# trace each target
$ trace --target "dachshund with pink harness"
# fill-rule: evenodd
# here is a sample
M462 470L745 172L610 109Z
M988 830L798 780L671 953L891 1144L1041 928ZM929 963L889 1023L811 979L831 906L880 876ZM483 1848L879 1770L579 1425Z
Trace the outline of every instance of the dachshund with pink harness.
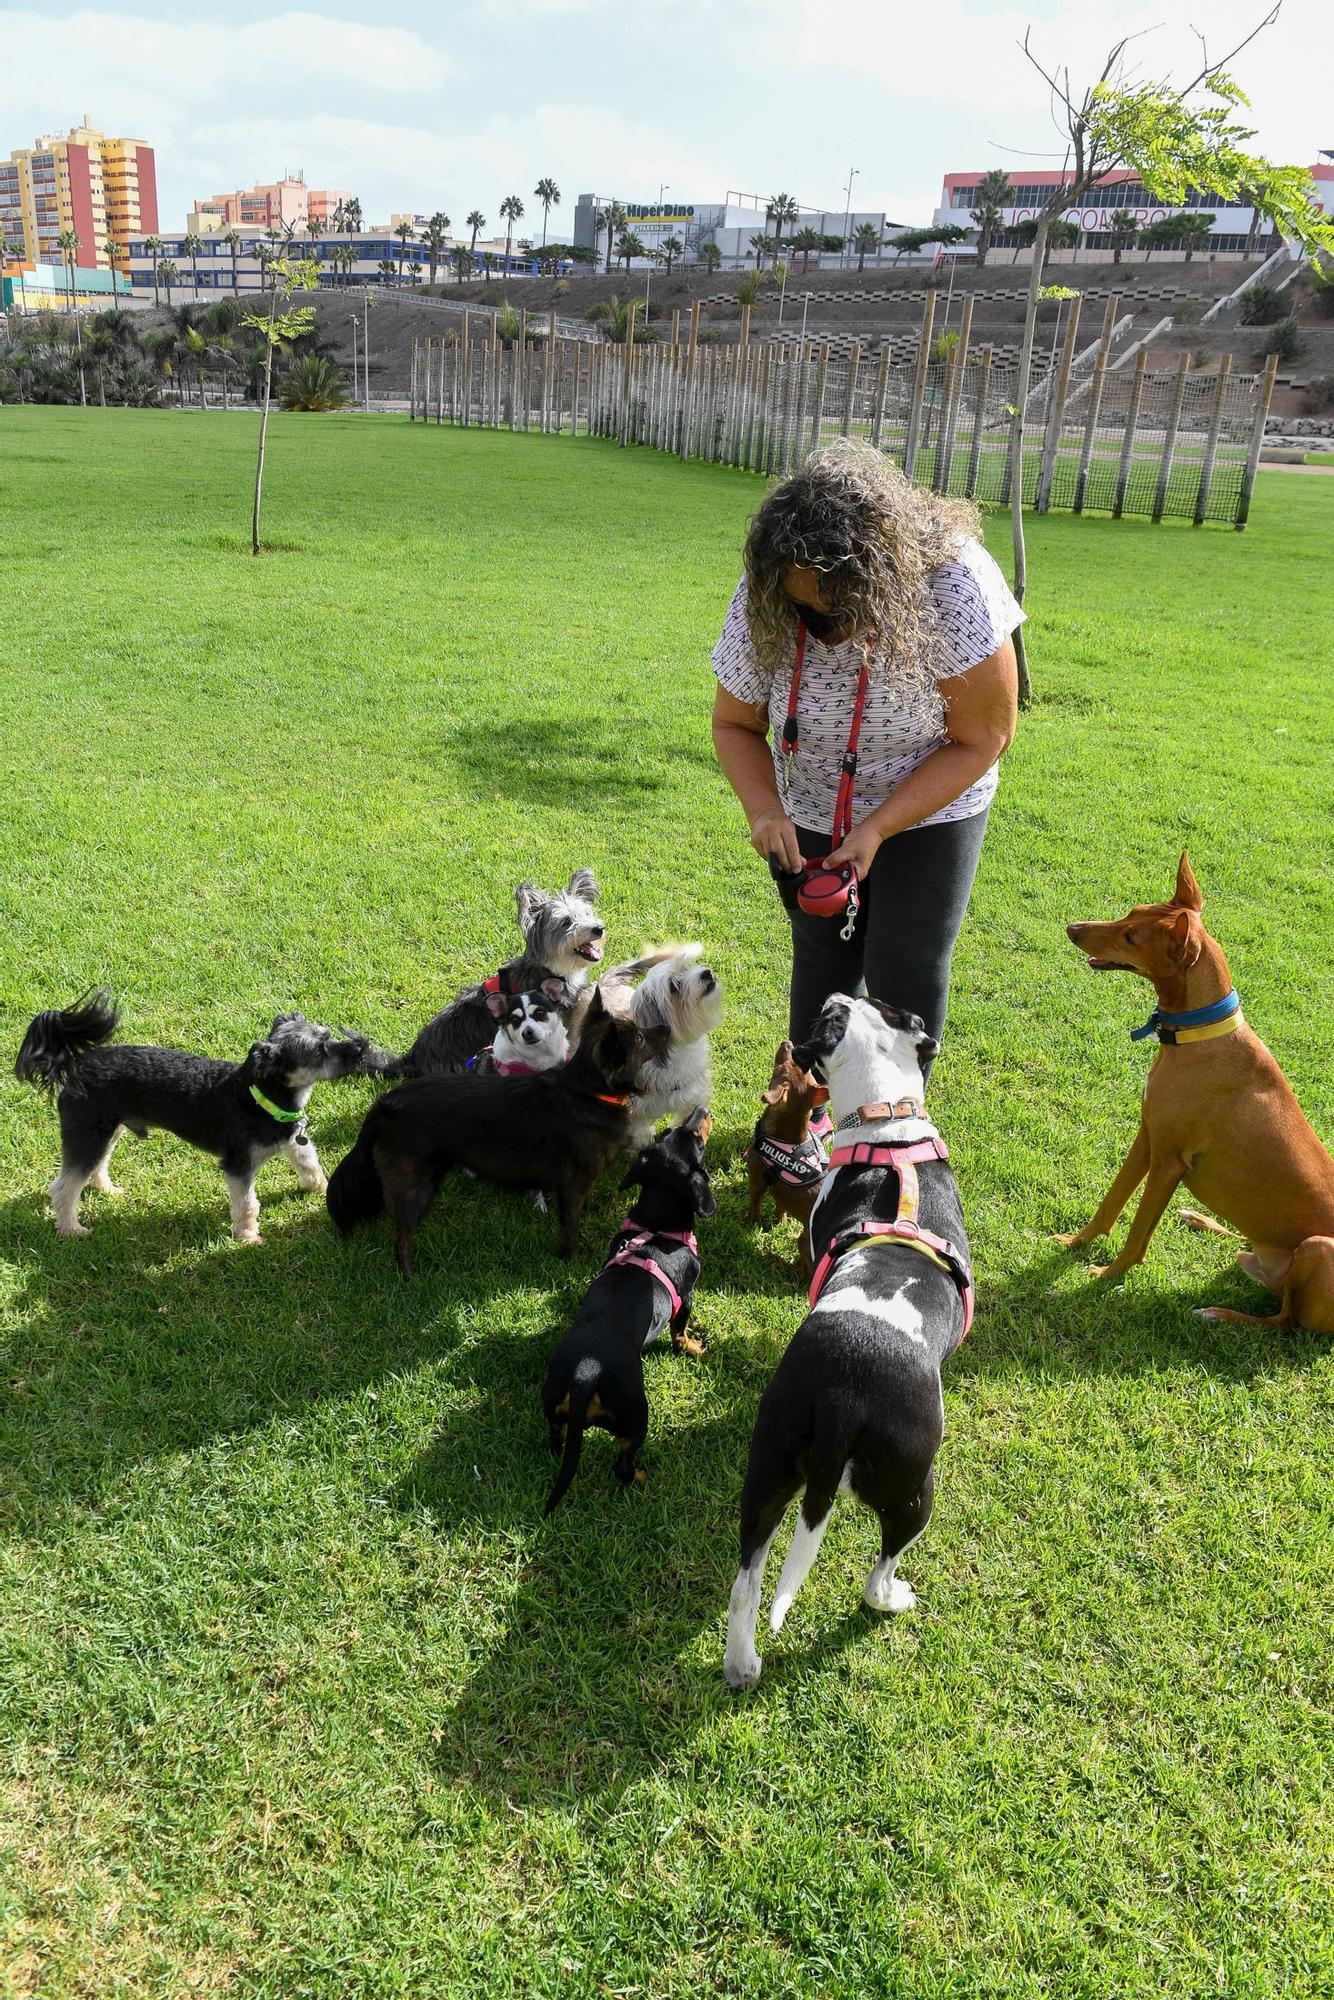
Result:
M622 1190L638 1184L641 1191L613 1239L606 1263L584 1297L574 1321L551 1355L542 1397L553 1453L561 1456L560 1470L543 1512L550 1516L576 1475L586 1428L609 1430L620 1448L613 1470L623 1487L644 1479L636 1458L648 1432L648 1415L642 1352L669 1328L673 1349L698 1354L703 1349L687 1332L700 1266L694 1228L697 1217L713 1215L716 1207L703 1157L712 1122L708 1111L697 1107L684 1122L641 1151L621 1183Z
M838 1491L851 1490L880 1520L880 1550L864 1591L872 1609L897 1612L913 1608L914 1592L896 1574L899 1559L925 1529L933 1504L933 1463L944 1431L941 1368L967 1334L973 1317L973 1285L962 1209L945 1142L924 1113L924 1073L939 1051L919 1016L868 999L836 994L825 1003L808 1041L793 1048L793 1060L827 1081L835 1126L829 1168L809 1222L813 1265L808 1310L761 1399L752 1436L740 1512L740 1566L731 1594L724 1675L734 1690L754 1685L763 1669L755 1641L766 1558L791 1499L802 1494L798 1520L772 1605L769 1624L776 1633L815 1559Z

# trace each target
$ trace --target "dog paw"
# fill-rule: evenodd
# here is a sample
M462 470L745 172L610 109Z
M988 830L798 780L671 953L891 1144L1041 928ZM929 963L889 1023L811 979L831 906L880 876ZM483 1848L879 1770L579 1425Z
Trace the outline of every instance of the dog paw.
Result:
M1209 1322L1217 1321L1221 1316L1220 1309L1208 1307L1192 1309L1193 1315Z
M724 1678L733 1692L741 1692L757 1684L762 1672L762 1660L756 1653L750 1652L734 1660L730 1656L725 1659L723 1667Z
M317 1195L326 1194L328 1182L322 1172L318 1177L301 1181L301 1187L305 1193Z
M545 1194L542 1190L534 1190L532 1196L532 1204L534 1208L543 1213L547 1212L548 1204Z
M92 1190L98 1193L117 1198L124 1196L125 1190L123 1186L106 1181L90 1183Z
M257 1229L237 1233L235 1239L238 1243L257 1246L262 1245L264 1239Z
M69 1237L87 1237L90 1233L89 1228L76 1221L65 1225L57 1224L57 1233L62 1236Z
M1065 1248L1073 1248L1082 1247L1089 1239L1084 1236L1082 1232L1055 1233L1048 1239L1053 1243Z
M905 1581L897 1577L891 1577L877 1582L874 1572L867 1584L864 1594L864 1600L869 1607L877 1611L887 1613L899 1613L914 1610L916 1603L915 1593Z
M673 1347L675 1352L683 1352L692 1357L699 1358L706 1350L706 1343L700 1338L690 1335L680 1335L673 1340Z
M636 1467L633 1477L633 1483L640 1486L646 1485L647 1481L646 1470L642 1467Z

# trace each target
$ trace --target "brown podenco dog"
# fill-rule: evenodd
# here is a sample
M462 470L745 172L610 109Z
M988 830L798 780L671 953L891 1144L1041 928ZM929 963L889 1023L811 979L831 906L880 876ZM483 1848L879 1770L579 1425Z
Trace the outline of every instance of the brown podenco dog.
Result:
M778 1046L769 1087L761 1094L765 1108L756 1125L747 1153L749 1189L748 1225L759 1221L766 1191L773 1194L776 1221L792 1215L801 1225L799 1264L802 1277L809 1284L812 1268L809 1240L809 1219L828 1165L822 1144L810 1132L811 1113L828 1102L829 1090L794 1060L792 1040L786 1039Z
M1066 930L1094 971L1129 970L1153 981L1158 1007L1138 1035L1157 1033L1160 1046L1145 1083L1138 1136L1094 1217L1080 1230L1056 1240L1080 1248L1109 1232L1139 1183L1146 1183L1123 1248L1094 1275L1115 1278L1142 1259L1155 1228L1179 1183L1248 1238L1252 1247L1237 1258L1242 1271L1281 1296L1280 1311L1267 1317L1212 1307L1198 1309L1202 1317L1334 1334L1334 1162L1305 1117L1273 1055L1243 1021L1223 952L1201 923L1202 896L1186 854L1182 854L1173 898L1165 903L1136 907L1118 921L1073 923ZM1195 1227L1220 1228L1207 1218L1187 1215Z

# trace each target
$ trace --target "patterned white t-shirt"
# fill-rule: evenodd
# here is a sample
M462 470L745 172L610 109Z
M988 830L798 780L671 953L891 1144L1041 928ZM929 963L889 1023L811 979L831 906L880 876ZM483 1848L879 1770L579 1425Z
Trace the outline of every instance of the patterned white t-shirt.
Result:
M799 745L790 765L787 811L797 825L816 831L830 830L862 661L861 645L855 638L827 645L808 633L798 707ZM928 691L904 693L877 664L875 654L860 738L853 817L859 823L935 750L948 742L943 699ZM996 651L1025 618L998 566L980 542L968 538L960 544L957 559L931 572L928 582L951 662L946 674L963 673ZM746 580L742 577L712 656L716 677L726 691L746 704L768 704L775 769L781 780L781 738L790 690L790 669L767 680L754 655L746 617ZM994 795L999 775L994 764L971 787L919 824L930 825L964 820L986 809Z

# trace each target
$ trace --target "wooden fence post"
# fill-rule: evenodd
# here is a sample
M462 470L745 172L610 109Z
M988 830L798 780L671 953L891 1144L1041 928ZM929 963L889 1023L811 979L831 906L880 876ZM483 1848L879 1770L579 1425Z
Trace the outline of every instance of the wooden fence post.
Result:
M1070 303L1069 319L1047 416L1047 425L1039 471L1036 498L1036 512L1044 514L1049 510L1050 498L1060 446L1062 429L1080 318L1082 299L1077 295Z
M775 351L766 343L759 351L759 368L755 389L752 418L748 439L748 469L763 472L766 468L766 457L771 371Z
M903 471L906 478L912 479L916 460L924 395L929 364L931 335L935 312L936 292L933 288L924 294L923 315L904 446Z
M415 421L416 413L416 395L418 360L418 341L415 335L412 341L410 375L409 412L410 421Z
M1244 530L1246 525L1265 432L1265 427L1279 362L1278 353L1270 353L1260 383L1255 417L1234 524L1238 531Z
M674 351L680 344L680 330L681 312L679 307L673 310L671 322L670 344Z
M961 403L969 348L974 302L971 294L965 297L958 340L951 354L943 421L938 431L934 484L939 492L947 493L949 489L958 418Z
M981 351L975 400L975 412L972 439L964 491L967 498L975 498L977 490L982 446L986 420L987 398L994 350L988 344Z
M848 362L848 379L841 425L841 434L845 439L851 435L861 356L861 347L859 342L854 342L850 350Z
M872 421L871 442L878 451L881 447L888 379L892 351L889 342L882 342L879 358L874 395L874 409Z
M1082 513L1098 426L1108 357L1119 304L1119 295L1113 291L1109 296L1097 353L1093 368L1089 397L1089 408L1073 500L1073 512Z
M825 411L825 396L830 356L830 342L824 341L820 349L816 389L813 404L809 450L814 451L819 448Z
M696 391L699 322L701 301L697 297L691 304L689 331L678 428L680 437L679 456L683 459L689 457Z
M741 311L741 318L739 338L739 346L744 349L749 346L750 336L751 308L750 304L743 304Z
M1112 512L1114 518L1121 518L1132 467L1134 443L1142 401L1147 362L1147 348L1142 348L1137 355L1126 417L1122 448L1119 461L1117 482Z
M1168 494L1177 438L1191 364L1190 351L1183 351L1179 359L1157 478L1152 516L1154 523L1161 522Z
M635 327L638 299L631 299L628 306L624 362L621 387L621 407L618 431L618 440L623 448L630 440L630 406L635 350Z
M1233 359L1232 354L1224 354L1219 360L1218 379L1204 453L1202 458L1194 512L1194 525L1202 525L1206 518L1208 500L1215 467L1218 446L1229 386Z

